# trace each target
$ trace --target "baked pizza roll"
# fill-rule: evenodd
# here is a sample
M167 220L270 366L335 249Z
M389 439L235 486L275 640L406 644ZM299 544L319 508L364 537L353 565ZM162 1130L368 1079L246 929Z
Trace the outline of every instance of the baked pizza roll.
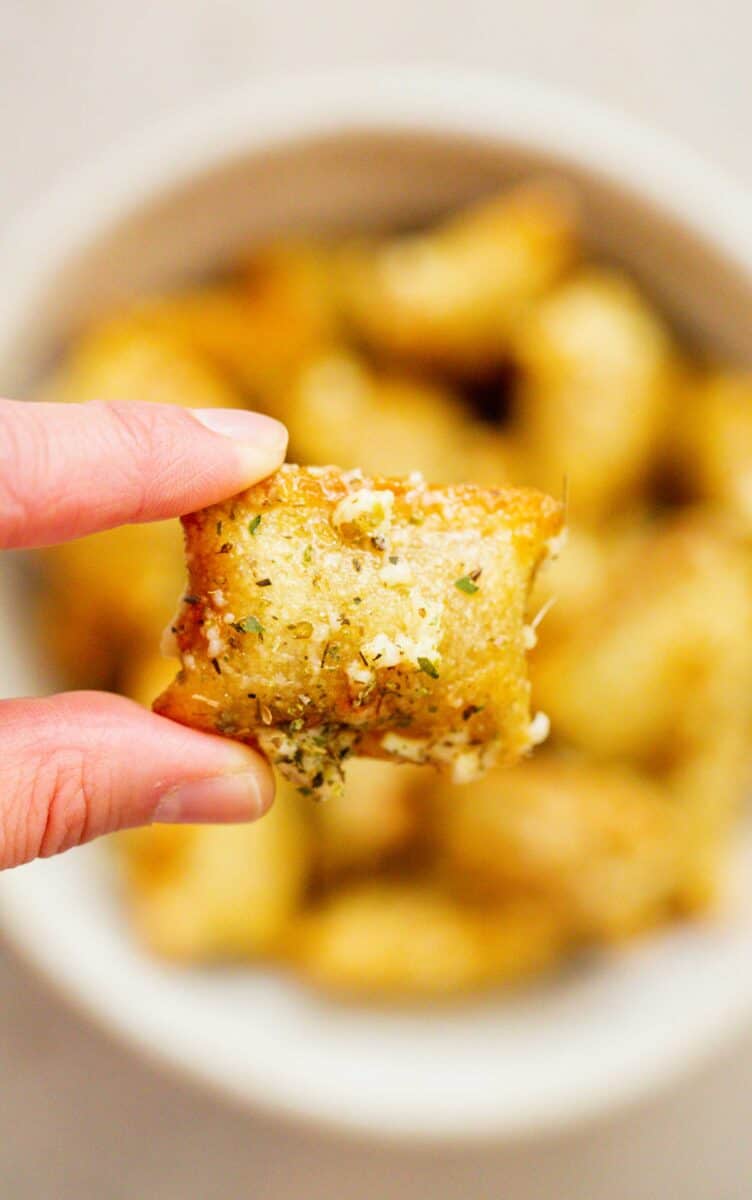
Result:
M670 764L709 740L717 740L720 730L749 720L752 679L752 595L747 558L741 547L707 516L685 513L645 531L623 558L596 605L569 637L552 646L542 640L534 665L535 688L559 737L600 759L626 759L652 767Z
M545 735L545 717L531 718L526 662L525 610L534 572L562 533L562 507L542 494L527 490L488 490L469 485L430 488L418 474L407 479L367 478L360 471L287 466L238 497L184 518L190 586L172 628L183 668L156 704L157 711L189 725L226 734L258 745L286 777L318 796L341 787L344 760L354 755L436 765L460 780L472 778L494 763L511 763Z
M670 447L671 465L679 474L680 487L697 498L713 503L730 514L748 537L752 530L752 372L719 371L708 376L683 396L681 412L677 416Z
M585 615L598 601L607 583L611 557L609 544L605 538L582 527L573 527L568 523L566 553L545 563L536 579L530 600L530 627L537 646L539 636L546 645L580 626Z
M120 401L136 400L179 405L185 407L239 407L242 398L223 375L197 351L177 329L171 328L169 322L150 321L141 313L134 311L96 324L75 344L73 350L41 389L40 399L61 402L85 402L93 400Z
M51 623L44 627L45 643L68 685L118 687L147 649L159 646L159 636L175 607L175 596L183 584L185 574L179 527L177 521L123 526L44 550L39 555L46 578L40 620L48 613Z
M144 328L179 340L190 352L201 355L206 362L221 370L242 392L245 400L276 412L276 396L302 361L333 339L337 323L333 299L334 287L327 250L310 242L277 243L247 256L232 279L195 286L140 303L133 311L132 319L141 323Z
M298 796L282 793L264 820L241 826L189 826L157 825L128 832L117 837L125 901L138 936L153 952L171 959L197 962L250 958L276 952L302 902L307 883L310 854L310 830Z
M645 775L622 766L598 766L573 756L545 754L508 771L493 771L471 788L442 788L437 803L437 834L440 858L455 887L467 896L492 900L519 893L546 897L578 938L609 941L633 934L667 917L674 909L685 878L676 809L668 790Z
M449 386L418 379L401 371L375 370L357 353L339 348L312 357L297 374L281 403L281 414L289 429L292 454L309 465L335 462L343 468L359 467L367 473L399 475L418 470L434 482L492 482L495 487L510 481L510 451L508 438L473 419L472 413Z
M69 683L81 686L113 686L147 647L157 645L160 632L174 611L175 597L185 577L179 525L174 520L115 528L41 551L39 557L46 580L45 609L56 616L53 623L45 622L45 639ZM42 388L44 399L62 402L84 402L93 400L144 401L199 407L238 407L241 399L223 376L176 337L166 331L147 328L132 316L113 319L90 329Z
M552 291L522 325L514 346L521 379L514 405L519 414L519 432L528 450L528 481L557 494L566 478L573 520L593 522L612 518L617 505L632 499L650 475L659 451L678 369L676 351L662 318L627 278L612 270L587 268Z
M541 973L560 957L566 944L565 927L551 906L534 898L513 898L493 907L465 904L432 882L376 880L341 889L301 917L290 939L290 957L306 979L326 991L365 998L397 1001L448 998L494 985L512 985Z
M572 265L578 253L573 198L563 187L539 184L523 186L480 203L423 232L374 243L355 244L342 251L339 273L343 311L356 333L374 352L417 365L427 365L470 377L482 376L508 359L512 334L523 313Z
M727 874L725 867L736 829L736 822L742 814L752 779L752 765L749 752L752 729L750 714L738 709L731 719L720 723L713 719L702 736L697 736L673 767L666 780L675 803L679 837L685 863L684 880L681 899L683 908L692 912L703 911L715 904L723 895Z
M425 773L419 768L371 759L354 759L348 764L347 783L342 795L333 795L326 803L310 806L312 826L315 837L317 882L328 887L338 878L360 872L367 872L405 860L415 852L420 838L423 812L422 793Z

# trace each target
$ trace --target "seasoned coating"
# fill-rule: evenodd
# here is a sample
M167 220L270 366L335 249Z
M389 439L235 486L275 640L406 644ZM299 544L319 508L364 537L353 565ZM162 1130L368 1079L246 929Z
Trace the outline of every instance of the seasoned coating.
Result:
M577 254L572 196L561 188L542 185L522 187L484 201L423 233L351 246L343 252L339 269L343 309L355 331L376 353L418 365L438 367L468 377L483 375L508 358L513 330L532 302L544 293L573 263Z
M344 761L350 754L450 767L456 780L471 778L496 762L511 763L545 735L542 719L531 721L525 650L524 616L531 579L562 527L561 507L542 494L523 490L485 490L467 485L432 489L418 476L403 480L365 477L358 472L285 466L270 478L232 500L184 518L190 588L174 626L183 669L157 703L157 710L186 724L257 743L287 778L320 795L341 788Z
M561 955L565 941L563 927L549 907L533 900L519 899L490 910L462 904L431 883L376 881L341 890L302 918L291 941L291 958L305 978L325 990L363 998L404 1001L447 998L493 984L501 985L519 982L546 969Z
M676 354L663 321L636 289L623 275L603 269L585 269L544 298L521 328L515 346L522 376L516 401L521 435L528 448L529 482L558 495L567 480L571 516L575 523L611 517L615 506L633 497L637 488L648 476L656 458L676 376Z
M673 912L689 866L683 858L675 807L666 788L625 767L599 767L580 760L547 754L507 771L494 771L469 788L444 787L438 801L438 837L445 870L466 895L494 899L524 893L547 899L577 937L608 941L638 932Z
M167 958L189 961L247 958L274 952L286 936L291 919L302 902L310 854L309 830L298 796L281 793L264 819L244 826L154 826L120 835L121 863L126 899L137 933L152 951Z
M567 639L549 649L542 645L533 667L536 695L550 716L558 735L600 759L619 758L660 765L681 754L700 737L711 739L725 726L745 719L749 709L752 598L747 560L740 547L707 517L682 515L645 534L618 571L614 571L601 601Z
M752 534L752 372L718 371L710 374L685 392L668 447L673 466L680 476L680 485L697 498L715 504L736 520L746 535Z
M310 465L334 462L346 469L358 467L366 473L401 476L418 470L433 482L486 482L494 470L496 486L508 481L505 447L492 435L482 428L450 388L418 380L403 373L372 370L354 351L333 350L310 359L299 372L282 405L290 436L292 456ZM481 453L485 458L479 478Z

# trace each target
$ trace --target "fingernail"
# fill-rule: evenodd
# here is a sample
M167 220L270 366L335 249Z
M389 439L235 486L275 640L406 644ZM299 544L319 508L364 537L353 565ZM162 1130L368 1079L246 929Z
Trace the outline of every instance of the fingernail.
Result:
M153 821L159 823L238 823L252 821L261 816L269 806L272 798L262 780L254 773L238 773L186 782L166 793L159 802L153 816Z
M283 454L287 444L287 431L279 421L260 413L239 409L219 409L190 409L193 416L207 429L258 451Z

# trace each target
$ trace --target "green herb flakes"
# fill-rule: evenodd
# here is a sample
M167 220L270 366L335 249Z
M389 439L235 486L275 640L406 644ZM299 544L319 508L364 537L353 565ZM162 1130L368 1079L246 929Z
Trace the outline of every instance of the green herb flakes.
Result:
M456 580L455 581L455 587L461 591L469 595L475 594L479 590L478 586L469 575L465 575Z
M254 616L250 615L238 621L233 623L233 628L242 633L254 633L258 635L260 639L263 639L264 628L258 619Z
M418 661L419 670L435 680L439 678L439 673L434 663L430 659L423 657L419 657L417 661Z

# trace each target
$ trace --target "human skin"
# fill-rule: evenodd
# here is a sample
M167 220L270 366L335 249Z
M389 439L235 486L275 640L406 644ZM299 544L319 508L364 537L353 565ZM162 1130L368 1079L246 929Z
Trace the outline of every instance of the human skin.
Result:
M224 738L188 729L117 696L94 692L74 692L50 697L0 700L0 868L19 865L36 857L46 857L115 830L157 821L226 822L253 820L272 804L274 785L270 767L255 750ZM236 410L191 410L149 403L30 404L0 399L0 549L43 547L123 524L173 518L228 497L274 472L284 459L287 439L283 425L260 414Z

